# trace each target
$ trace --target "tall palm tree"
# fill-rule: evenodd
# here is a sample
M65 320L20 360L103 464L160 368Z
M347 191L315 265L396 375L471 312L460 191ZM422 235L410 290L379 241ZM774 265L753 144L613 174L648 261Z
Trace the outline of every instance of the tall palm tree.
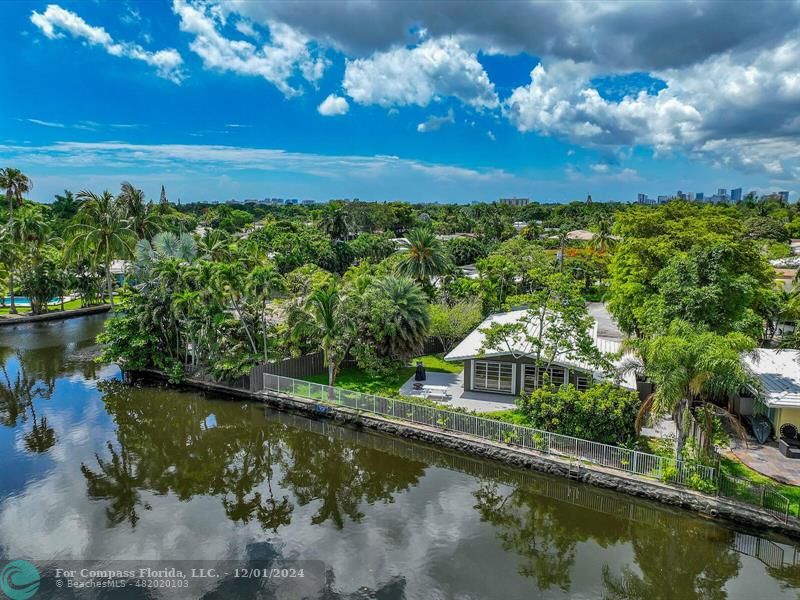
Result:
M13 220L15 207L22 206L23 195L30 192L33 186L32 181L18 169L10 167L0 169L0 188L5 188L9 213L8 220L9 224ZM10 300L10 314L17 314L14 298L14 267L12 266L9 272L8 285ZM5 298L5 290L3 290L3 295Z
M296 331L301 334L310 336L316 342L323 353L325 365L328 369L328 386L334 386L339 366L346 355L347 349L346 336L351 326L343 308L341 296L335 286L329 286L314 290L307 298L304 308L306 318L298 323Z
M13 217L14 209L22 204L23 196L31 191L33 186L32 181L18 169L10 167L0 169L0 188L5 188L9 211L9 220Z
M251 333L241 301L242 296L245 286L245 279L246 275L242 263L236 262L234 263L224 263L215 265L212 277L212 284L222 297L231 301L236 314L244 329L251 346L253 353L257 353L258 351L253 334Z
M114 305L111 264L115 258L126 258L132 255L135 237L122 205L110 192L106 191L100 195L87 191L81 191L77 196L80 203L74 223L69 229L68 253L82 255L89 258L93 266L102 264L105 270L106 288L110 304Z
M346 239L349 233L350 226L348 216L345 207L340 206L338 207L328 207L324 212L320 220L320 225L323 231L334 241Z
M703 402L716 398L725 398L747 386L751 379L742 361L742 353L753 352L754 344L750 338L740 333L721 335L707 331L680 320L672 321L665 334L650 338L640 338L628 342L629 347L641 358L645 373L655 386L655 391L642 405L637 422L637 428L646 414L672 414L677 428L676 458L680 458L686 440L685 416L692 403L696 401Z
M42 208L37 205L27 205L18 209L5 226L5 236L11 245L10 254L5 260L10 263L8 267L8 277L10 301L10 312L16 315L15 294L14 289L15 275L26 258L34 263L38 263L41 248L47 238L49 226L43 215Z
M594 235L589 245L591 249L597 252L608 252L613 250L617 244L617 238L612 235L611 225L608 219L602 218L596 224Z
M284 279L272 263L256 267L248 276L246 282L246 293L258 307L259 320L261 328L262 338L263 356L265 363L268 359L267 352L267 336L266 332L268 307L271 300L285 288Z
M122 182L121 189L118 199L121 204L130 223L130 226L139 239L149 238L158 227L158 218L154 211L149 208L145 200L145 195L143 191L134 187L130 182Z
M408 235L409 247L400 261L398 266L401 274L412 278L426 285L430 284L432 277L443 275L451 268L449 256L444 246L431 229L424 227L411 230Z
M430 325L430 318L428 310L428 300L422 289L411 278L390 276L381 279L377 286L379 296L388 301L387 306L391 308L385 312L382 324L382 339L377 341L383 355L401 359L406 359L416 355L422 346Z

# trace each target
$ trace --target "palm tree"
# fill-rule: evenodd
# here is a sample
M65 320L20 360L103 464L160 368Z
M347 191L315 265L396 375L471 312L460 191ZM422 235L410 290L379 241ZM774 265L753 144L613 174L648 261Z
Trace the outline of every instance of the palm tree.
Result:
M245 272L241 263L237 262L233 263L224 263L215 265L212 277L212 284L222 297L230 300L238 318L244 329L251 346L253 353L257 353L258 351L254 338L247 323L245 313L240 302L245 285Z
M23 195L30 192L33 186L32 181L18 169L9 167L0 169L0 188L5 188L9 212L8 223L10 224L14 217L14 208L22 205ZM8 287L10 299L10 314L17 314L14 298L14 264L9 270L8 283ZM15 242L12 235L11 243ZM3 296L5 299L5 290L3 290ZM19 250L19 248L15 248L12 250Z
M613 250L616 246L618 241L617 238L612 235L610 222L606 219L602 217L597 223L593 237L590 243L590 248L596 252L608 252Z
M9 210L9 221L13 217L14 209L22 204L23 196L31 191L33 186L32 181L18 169L10 167L0 169L0 188L6 189L6 194Z
M110 304L114 305L111 271L111 263L116 258L126 258L132 254L135 237L121 203L114 198L107 190L100 195L87 191L81 191L77 196L80 202L74 223L69 229L70 240L67 251L71 254L80 254L88 257L94 267L102 263L105 269L106 289Z
M346 239L349 232L349 222L347 213L344 207L341 206L337 207L329 207L323 214L320 220L320 225L323 231L334 241Z
M197 255L197 245L193 237L187 233L183 233L179 236L171 232L160 232L154 236L152 240L139 239L134 249L135 265L135 271L144 279L156 261L164 259L174 259L184 263L190 263L194 261Z
M38 261L42 244L46 241L49 228L39 205L28 205L20 208L8 222L5 227L6 244L10 246L6 262L8 262L8 278L10 302L10 313L17 314L14 289L15 275L24 259L31 258L34 262Z
M569 238L568 237L569 232L568 227L562 226L557 233L557 237L559 246L559 250L557 255L559 268L559 272L563 273L566 246Z
M256 267L248 276L246 283L246 292L254 301L258 305L259 321L261 326L262 334L263 357L265 362L268 360L267 351L267 336L266 332L268 307L270 302L275 296L275 295L283 290L285 286L283 278L277 269L271 264Z
M398 277L389 275L377 284L379 295L388 301L387 305L393 307L385 313L382 325L383 338L379 341L380 349L383 355L401 359L407 359L417 354L422 346L430 325L427 297L421 288L412 280L406 277Z
M655 386L655 391L642 405L637 421L637 429L647 413L662 414L669 413L673 415L678 432L676 447L676 458L680 458L685 443L686 431L684 420L687 411L694 401L704 402L716 398L725 398L739 391L750 383L751 379L742 361L742 355L754 350L754 342L748 337L739 333L721 335L702 329L680 320L672 321L665 334L651 338L639 338L628 343L629 347L641 358L645 373Z
M412 278L429 286L432 277L443 275L448 272L451 267L449 256L443 244L436 237L431 229L423 227L412 230L408 233L409 247L400 261L398 267L401 274Z
M130 227L140 239L148 238L158 228L157 215L150 209L145 201L145 196L143 191L134 187L130 182L123 182L121 186L121 191L117 199L121 204L130 223Z
M328 386L334 386L339 366L347 353L348 345L346 341L347 334L351 329L349 321L343 309L342 300L336 287L332 285L316 289L308 296L304 308L306 318L297 324L296 331L301 334L308 335L317 342L324 355L324 362L328 369Z

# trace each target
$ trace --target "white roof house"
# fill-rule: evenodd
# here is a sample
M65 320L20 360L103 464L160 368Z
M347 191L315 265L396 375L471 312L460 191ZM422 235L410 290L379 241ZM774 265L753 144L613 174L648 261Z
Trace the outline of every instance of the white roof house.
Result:
M110 266L110 270L111 274L116 275L120 275L125 273L130 265L130 261L122 260L112 260Z
M753 356L747 355L744 359L745 366L752 375L758 379L761 385L759 396L768 407L787 407L800 408L800 365L798 361L798 352L794 350L781 350L758 348Z
M491 348L483 348L485 336L481 330L489 327L493 324L512 324L517 322L528 314L526 308L502 313L493 314L488 317L450 352L445 356L445 360L456 362L480 358L488 358L502 356L525 357L533 358L530 345L524 338L509 340L511 347ZM608 379L608 375L597 369L595 365L567 356L562 356L553 361L560 365L592 373L593 377L597 379ZM596 323L591 333L595 346L604 354L616 354L620 352L622 344L618 341L597 336L597 328ZM631 371L625 373L617 383L623 387L633 390L637 389L635 372ZM530 323L528 327L528 336L535 336L539 327L534 323ZM618 359L615 364L618 368L622 365L622 359Z

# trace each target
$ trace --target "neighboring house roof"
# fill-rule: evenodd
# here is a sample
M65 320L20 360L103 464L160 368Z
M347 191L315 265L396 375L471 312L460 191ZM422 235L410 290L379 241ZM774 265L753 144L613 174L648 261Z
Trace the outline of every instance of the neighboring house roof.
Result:
M774 270L777 278L786 279L792 279L798 274L798 269L786 268L775 268Z
M463 276L470 279L479 279L480 275L476 265L472 264L466 264L468 265L463 265L459 267L460 270Z
M495 313L488 317L450 352L444 358L449 361L462 361L477 358L488 358L498 356L530 356L530 345L524 340L517 340L518 345L510 350L506 348L483 349L485 335L481 330L489 327L493 324L514 324L527 315L527 310L521 309L502 313ZM590 372L598 379L607 377L593 365L582 361L565 357L560 357L555 363L568 367ZM603 353L612 354L619 353L622 347L619 341L598 337L596 325L592 330L591 334L596 347ZM619 385L633 390L637 389L635 373L629 372L623 375ZM532 323L529 327L529 335L534 336L539 327ZM616 362L617 367L622 365L621 359Z
M110 270L111 274L117 275L125 273L130 263L129 261L121 260L113 260L110 265Z
M573 240L586 241L591 241L594 237L595 234L593 232L586 230L573 230L566 234L567 239Z
M759 380L761 388L758 395L768 407L800 407L800 364L798 364L798 352L794 350L782 350L758 348L753 355L745 355L744 360L745 366L751 374Z
M769 261L772 266L776 268L782 268L795 269L800 268L800 256L795 256L791 257L771 260Z

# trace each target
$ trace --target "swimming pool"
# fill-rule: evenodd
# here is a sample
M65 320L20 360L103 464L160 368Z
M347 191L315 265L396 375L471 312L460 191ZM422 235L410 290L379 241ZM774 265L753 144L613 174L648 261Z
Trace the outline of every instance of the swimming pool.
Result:
M30 306L30 298L25 296L15 296L14 300L15 302L15 306L21 307ZM50 300L48 304L60 303L61 300L60 297L55 297ZM5 305L9 306L11 300L9 296L6 296L4 300Z

